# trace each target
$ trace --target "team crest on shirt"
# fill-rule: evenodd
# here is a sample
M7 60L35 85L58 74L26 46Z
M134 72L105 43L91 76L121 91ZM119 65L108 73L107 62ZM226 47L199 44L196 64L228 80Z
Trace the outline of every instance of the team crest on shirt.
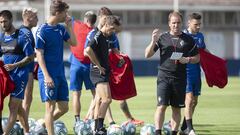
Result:
M182 39L180 42L180 46L182 47L184 45L184 41Z
M198 43L201 44L202 42L201 38L198 38Z

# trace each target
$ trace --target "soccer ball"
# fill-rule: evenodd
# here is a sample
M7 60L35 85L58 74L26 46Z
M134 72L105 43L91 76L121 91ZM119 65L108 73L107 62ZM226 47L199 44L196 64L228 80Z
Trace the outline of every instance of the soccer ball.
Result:
M41 121L45 121L43 119L37 120L39 121L35 121L32 119L27 120L29 121L29 129L30 133L35 134L33 135L37 135L46 134L46 131L44 127L43 127L41 123L43 122Z
M29 131L32 132L34 128L36 125L35 124L36 120L32 118L28 118Z
M22 129L20 125L17 123L16 122L13 126L13 127L10 132L10 135L23 135ZM2 128L5 129L7 125L8 121L8 118L7 117L3 117L2 120L1 124L2 122Z
M113 124L109 126L107 130L107 135L124 135L124 131L123 131L122 127L116 124Z
M133 122L126 121L128 122L124 122L121 126L124 132L124 135L135 135L136 131L136 127L135 124L131 123Z
M171 128L170 121L163 124L163 131L165 135L171 135Z
M55 121L54 124L54 129L55 135L67 135L68 131L65 125L62 121Z
M93 119L89 119L85 122L89 125L90 125L92 131L94 131L95 127L95 120Z
M8 121L8 118L7 117L3 117L1 122L3 130L4 129L5 129L7 125Z
M21 124L15 123L13 126L13 127L10 132L10 135L23 135L23 131L20 125Z
M92 129L90 124L84 122L84 121L81 120L77 122L76 121L75 125L73 129L75 133L75 135L92 135L93 134Z
M150 124L146 124L146 125L142 127L140 131L140 135L154 135L155 133L155 129L154 125Z

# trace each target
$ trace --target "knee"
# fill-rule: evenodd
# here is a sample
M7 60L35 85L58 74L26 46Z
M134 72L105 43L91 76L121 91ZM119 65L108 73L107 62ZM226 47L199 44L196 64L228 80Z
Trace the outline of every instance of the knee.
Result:
M109 104L113 101L112 100L111 98L106 98L102 100L102 103Z
M198 103L197 99L196 101L195 99L192 104L193 104L193 107L196 107Z
M160 112L165 112L167 107L168 106L161 105L157 107L157 111Z
M187 97L185 103L187 107L193 106L194 102L194 99L192 97L188 97L188 99Z

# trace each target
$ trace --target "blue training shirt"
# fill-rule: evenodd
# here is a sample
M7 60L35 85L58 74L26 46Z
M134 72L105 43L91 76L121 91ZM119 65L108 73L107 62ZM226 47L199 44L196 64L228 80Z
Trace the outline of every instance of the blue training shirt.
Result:
M201 75L201 73L200 64L198 63L196 64L187 64L187 70L186 68L187 74L187 79L189 80L193 80L200 79ZM189 35L194 39L195 43L199 49L200 48L205 49L206 47L204 40L204 37L202 33L201 32L195 33L197 34L192 34L186 29L185 28L184 33L185 33Z
M32 29L30 29L27 27L23 25L20 27L20 31L22 31L28 38L33 49L34 52L35 43L33 34L31 30ZM29 69L29 72L33 72L34 68L34 61L33 61L27 65Z
M28 37L20 30L18 32L18 35L17 32L16 32L11 35L4 35L4 33L1 33L0 36L1 39L0 40L1 50L3 54L3 58L4 64L12 64L20 61L26 57L27 56L29 56L33 54L33 49L31 45L31 43ZM13 78L17 76L20 77L24 75L28 74L28 68L25 66L21 67L18 67L9 72L11 77Z
M60 76L64 76L64 72L63 53L63 49L64 41L67 41L70 37L70 36L66 30L63 25L58 24L53 26L46 23L44 24L42 24L38 29L36 35L36 48L39 49L43 49L44 51L44 57L46 65L46 67L49 73L52 77ZM38 75L39 77L43 77L43 74L41 68L39 68Z

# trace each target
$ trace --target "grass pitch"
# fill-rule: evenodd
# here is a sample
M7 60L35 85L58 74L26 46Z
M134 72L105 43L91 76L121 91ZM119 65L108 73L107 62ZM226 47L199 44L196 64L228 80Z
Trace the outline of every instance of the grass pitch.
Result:
M236 78L231 77L227 86L223 89L219 89L215 87L211 88L208 87L204 79L203 78L202 94L199 98L199 103L196 109L193 120L194 126L198 135L236 135L240 134L240 83L240 77L234 77ZM129 107L132 114L136 119L140 119L145 121L145 123L153 123L153 118L156 107L156 77L136 77L135 80L137 88L138 96L128 100ZM44 117L44 109L45 105L41 103L38 86L38 82L36 81L34 87L33 101L30 114L30 117L37 119ZM63 116L60 120L64 121L69 131L69 134L73 134L74 116L72 112L72 104L71 91L70 93L69 112ZM111 105L114 120L119 124L123 123L126 119L120 109L119 105L117 101L113 101ZM91 95L90 91L83 90L81 99L82 105L82 109L81 118L85 117L91 99ZM3 116L8 116L9 113L8 108L8 97L5 101L5 106L3 112ZM166 113L166 121L170 120L171 112L169 107ZM104 124L108 125L107 119ZM139 133L139 129L142 127L138 127L138 135Z

